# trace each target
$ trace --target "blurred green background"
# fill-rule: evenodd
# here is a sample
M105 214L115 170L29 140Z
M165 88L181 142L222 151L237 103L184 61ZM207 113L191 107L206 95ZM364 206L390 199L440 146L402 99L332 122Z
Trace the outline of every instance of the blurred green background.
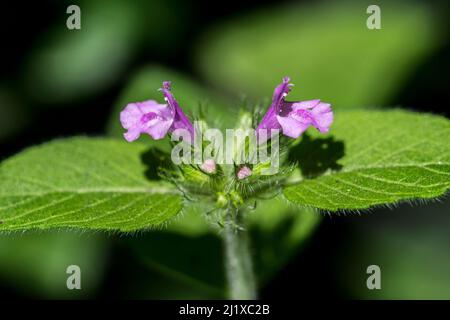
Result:
M4 5L0 14L3 47L0 65L0 158L4 159L28 146L55 138L80 134L122 136L117 114L128 102L162 98L157 90L163 80L172 80L176 97L189 115L195 115L202 108L211 122L222 127L231 125L244 98L253 103L267 103L282 76L289 75L297 86L290 99L304 100L318 98L332 103L335 110L400 106L406 109L448 115L449 54L447 1L424 2L420 1L246 1L211 4L160 0L142 1L97 0L93 1L45 1L28 5L26 11L18 4ZM432 203L402 204L389 209L380 208L358 214L332 216L291 207L282 199L264 200L249 217L253 256L262 298L298 298L450 299L450 201L443 199ZM7 298L92 298L179 299L224 297L224 279L220 238L203 218L204 208L193 206L166 229L130 235L55 232L0 235L0 296ZM366 288L366 267L372 264L380 265L382 273L382 290L372 292ZM82 291L66 289L66 267L72 264L80 265L82 272ZM375 3L381 7L381 30L368 30L366 7ZM81 30L68 30L66 9L71 3L81 7Z

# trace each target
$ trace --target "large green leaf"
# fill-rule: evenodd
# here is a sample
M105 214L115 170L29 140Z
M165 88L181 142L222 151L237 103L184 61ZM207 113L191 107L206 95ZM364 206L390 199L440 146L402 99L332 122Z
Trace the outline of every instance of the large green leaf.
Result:
M287 199L299 204L331 211L341 210L362 209L378 205L395 203L402 200L434 198L444 194L450 187L450 121L442 117L397 110L384 112L380 111L361 112L353 111L337 113L335 122L331 128L332 137L325 137L305 135L300 143L293 149L291 157L299 162L302 176L299 183L285 188L284 194Z
M145 145L138 143L129 144L125 142L108 139L79 137L70 139L57 140L41 146L31 148L3 162L0 166L0 231L5 231L70 227L88 229L131 231L159 226L177 214L182 208L181 198L171 186L160 181L149 181L147 176L152 168L145 161L144 155L147 150Z
M366 8L373 3L368 1L354 2L337 1L314 4L284 5L270 8L239 17L209 30L198 48L197 62L203 74L213 83L232 92L251 95L256 98L269 97L283 76L288 75L297 86L289 96L290 100L322 99L331 103L337 109L384 105L390 101L416 66L440 44L438 21L423 4L415 3L406 4L387 2L380 3L382 30L369 30L366 26Z

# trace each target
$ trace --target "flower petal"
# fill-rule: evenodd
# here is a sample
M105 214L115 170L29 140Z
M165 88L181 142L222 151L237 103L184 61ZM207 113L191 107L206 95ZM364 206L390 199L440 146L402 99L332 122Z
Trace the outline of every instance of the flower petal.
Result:
M123 128L128 129L132 128L134 126L139 122L141 117L142 117L142 113L138 106L134 103L129 103L125 108L120 114L120 121L123 127Z
M164 138L171 127L173 123L173 119L168 119L170 120L161 120L157 121L152 125L148 127L145 131L148 134L154 139L157 140Z
M320 103L320 99L313 99L315 100L311 100L294 102L291 103L291 107L293 111L300 110L304 110L311 109L315 107Z
M330 104L321 102L310 111L313 122L314 127L316 127L320 132L324 133L328 132L329 128L333 121L334 116Z
M277 116L277 119L282 128L283 134L292 138L297 138L308 128L311 123L310 121L306 120L304 121L306 122L299 121L290 117L285 117Z
M120 114L120 120L123 127L129 131L124 134L125 139L130 142L138 139L141 133L146 133L150 135L155 139L161 139L166 134L173 122L173 117L165 104L160 104L153 100L133 103L128 104Z
M148 100L148 101L132 103L128 104L120 114L120 120L122 125L125 129L129 129L139 124L140 124L142 116L145 114L152 112L159 114L167 108L167 106L163 104L159 104L153 100Z
M257 127L256 130L258 137L261 135L262 130L267 130L266 138L270 137L270 129L281 129L281 127L277 120L277 116L281 111L285 98L289 92L291 87L294 85L290 83L290 77L284 77L281 84L276 87L274 91L272 101L270 107ZM260 139L258 143L263 143L266 139Z
M290 78L286 76L282 79L282 83L275 88L273 96L272 101L271 107L275 108L276 113L279 113L279 109L280 105L284 100L290 91L293 84L290 83Z
M171 131L182 128L188 130L191 134L191 136L194 136L194 129L192 125L187 117L183 112L178 103L171 92L171 81L164 81L163 86L160 90L162 91L166 101L168 104L170 109L174 116L174 121L172 126Z
M128 130L125 134L124 132L124 138L129 142L131 142L138 139L141 133L141 130L137 129L130 129L132 130Z
M151 112L159 113L164 112L167 110L167 105L165 104L159 104L157 101L153 100L146 100L148 101L138 102L136 103L141 111L145 114Z

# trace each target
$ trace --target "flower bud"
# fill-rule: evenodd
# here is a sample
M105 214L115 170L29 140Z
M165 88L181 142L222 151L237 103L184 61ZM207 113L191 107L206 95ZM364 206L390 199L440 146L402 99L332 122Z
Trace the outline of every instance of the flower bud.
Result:
M200 169L204 172L208 174L212 174L216 173L217 168L216 167L216 162L212 159L207 159L200 165Z
M236 175L239 180L243 180L252 175L252 171L249 167L245 166L243 166L239 168Z

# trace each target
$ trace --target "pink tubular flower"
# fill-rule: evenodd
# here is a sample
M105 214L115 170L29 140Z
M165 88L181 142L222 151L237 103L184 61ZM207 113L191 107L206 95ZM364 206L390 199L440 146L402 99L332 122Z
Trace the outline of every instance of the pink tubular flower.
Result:
M274 93L271 105L269 109L256 129L258 134L263 130L277 129L281 129L283 134L292 138L297 138L311 125L318 129L322 133L328 132L330 126L333 121L333 114L330 104L321 102L320 100L314 100L295 102L288 102L284 100L293 85L290 81L289 77L284 77L282 83L276 87Z
M141 133L148 133L153 139L158 140L164 138L167 132L172 132L176 129L187 129L193 138L194 134L194 128L179 106L178 102L176 101L171 92L170 82L167 81L163 83L163 88L159 89L163 92L167 104L160 104L153 100L148 100L143 102L129 103L120 114L120 120L123 127L128 130L124 135L125 139L130 142L138 139Z

